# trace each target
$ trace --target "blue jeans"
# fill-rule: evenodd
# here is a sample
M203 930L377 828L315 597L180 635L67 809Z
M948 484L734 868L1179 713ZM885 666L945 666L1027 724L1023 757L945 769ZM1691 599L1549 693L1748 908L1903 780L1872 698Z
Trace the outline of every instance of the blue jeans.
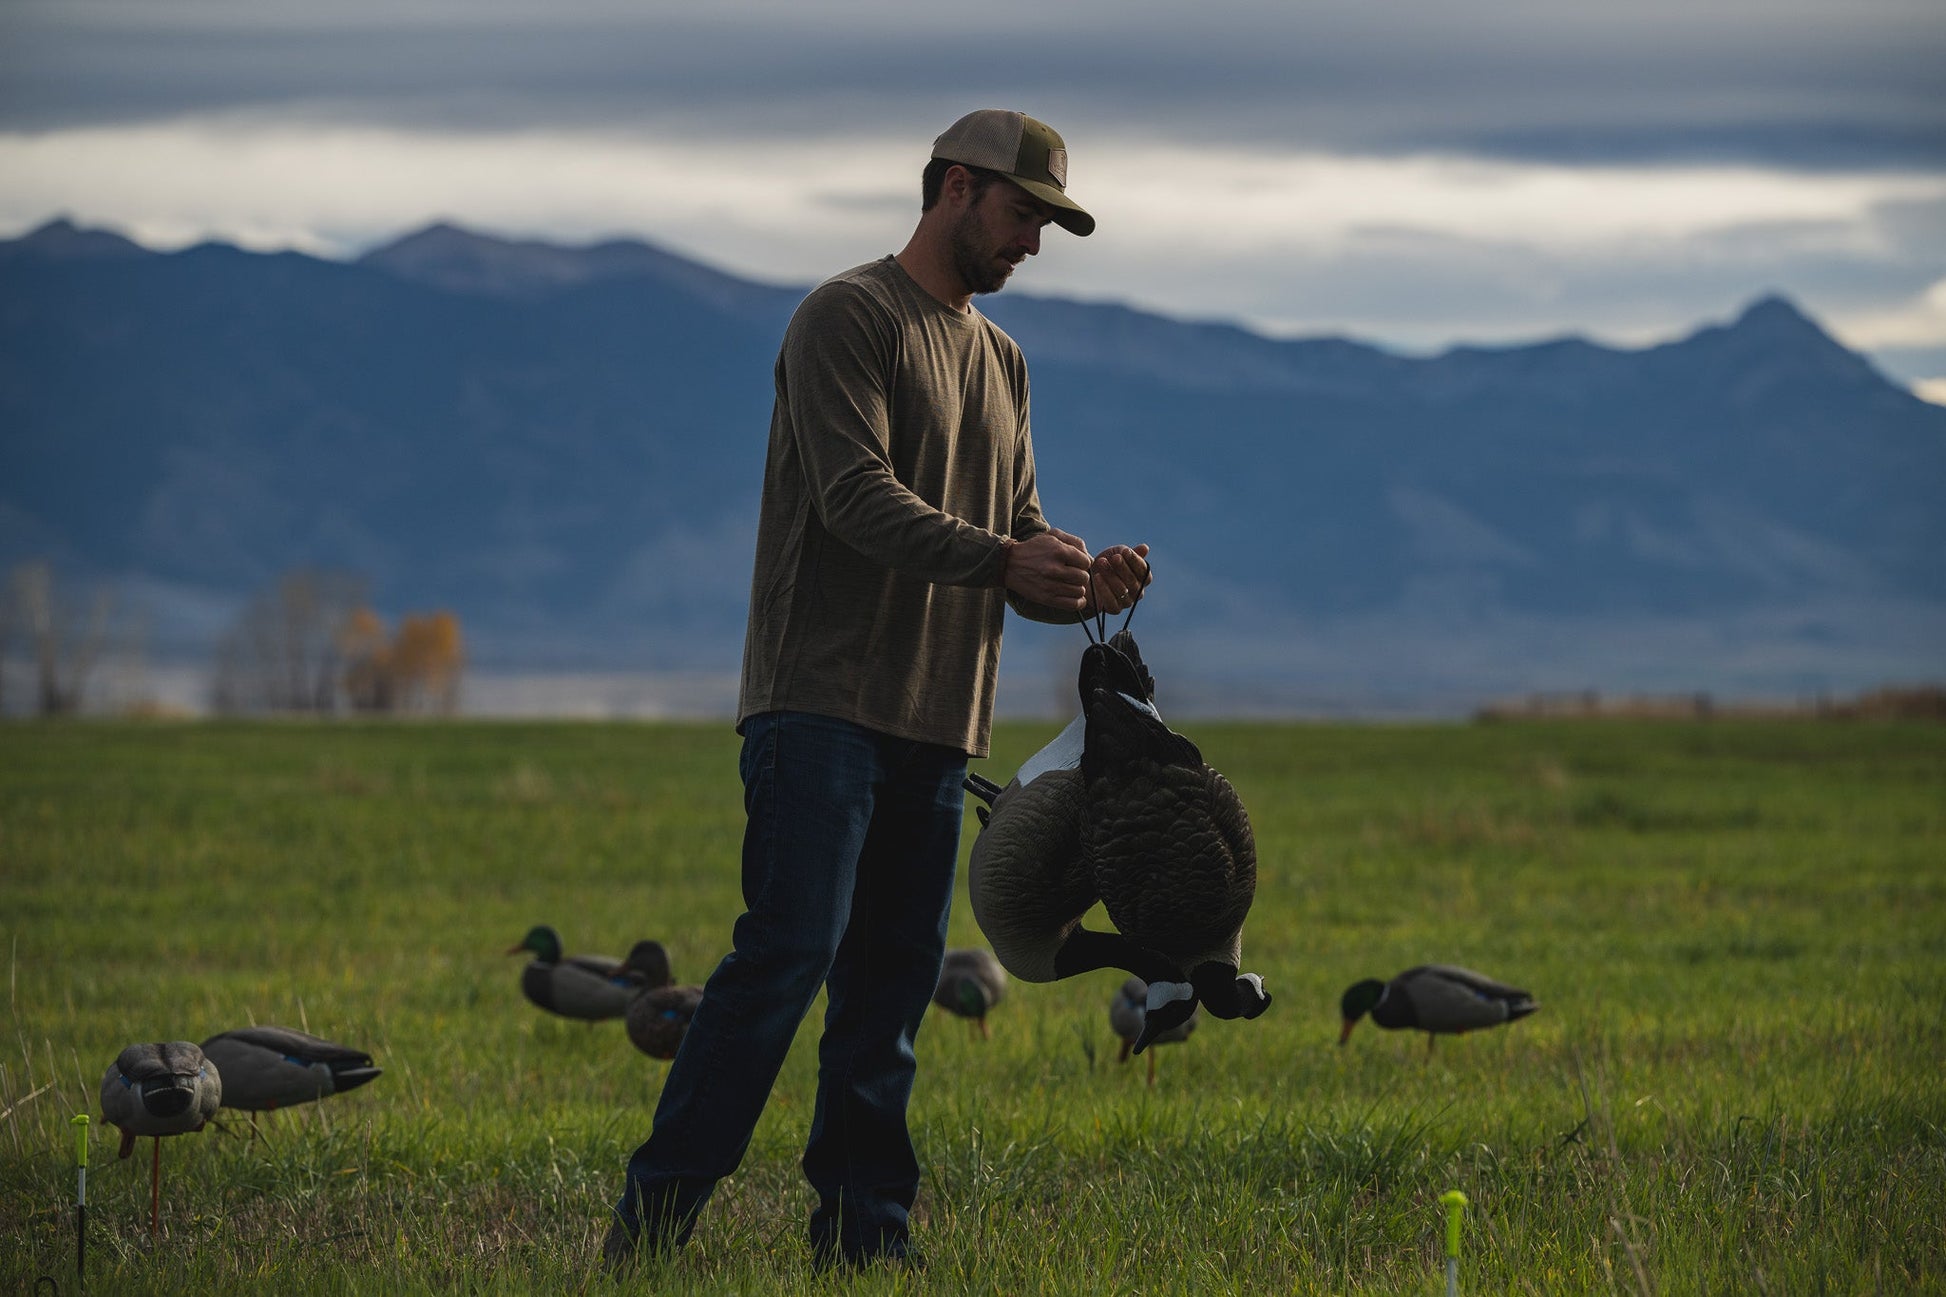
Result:
M809 1234L820 1258L861 1261L904 1254L920 1172L905 1120L915 1069L913 1043L940 973L957 859L966 756L955 749L892 737L836 718L779 711L747 720L740 762L747 816L741 863L745 911L734 926L733 947L708 980L701 1004L665 1080L649 1137L632 1155L617 1217L642 1248L661 1249L684 1243L717 1181L738 1167L800 1023L823 985L828 990L815 1109L801 1168L819 1197Z

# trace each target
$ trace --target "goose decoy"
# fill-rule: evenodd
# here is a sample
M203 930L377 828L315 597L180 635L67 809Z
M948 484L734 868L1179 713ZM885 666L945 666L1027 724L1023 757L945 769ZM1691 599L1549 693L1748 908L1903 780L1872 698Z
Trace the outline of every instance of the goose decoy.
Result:
M1255 1018L1271 1003L1258 974L1240 972L1241 928L1255 889L1255 842L1240 800L1226 780L1206 764L1194 744L1164 726L1154 703L1155 685L1126 629L1084 651L1080 676L1083 714L1025 764L1004 789L974 774L965 786L989 807L979 811L983 827L970 856L969 889L977 921L1007 972L1025 981L1049 981L1108 966L1140 977L1147 986L1144 1027L1131 1047L1136 1054L1204 1006L1216 1018ZM1102 900L1118 931L1098 932L1080 926L1083 915Z
M1007 976L1000 963L990 951L980 948L946 950L939 980L932 998L934 1004L954 1014L971 1020L982 1039L990 1038L985 1015L1005 998Z
M508 956L530 951L536 957L522 970L521 989L526 998L538 1007L558 1015L591 1022L622 1017L631 999L645 984L641 974L623 967L622 961L599 955L564 955L561 939L551 926L538 925L530 929L521 942L507 950Z
M630 1042L648 1056L664 1060L673 1060L703 997L701 986L676 986L665 949L659 941L638 941L624 962L624 967L642 976L642 987L629 1002L623 1019Z
M1510 1022L1532 1013L1540 1006L1530 993L1468 969L1444 965L1422 965L1398 974L1388 983L1368 978L1349 987L1341 997L1341 1046L1346 1042L1359 1019L1368 1013L1377 1026L1388 1029L1415 1029L1427 1031L1429 1055L1439 1034L1457 1034Z
M253 1127L256 1113L307 1103L364 1085L383 1074L366 1052L287 1027L268 1025L242 1028L214 1035L202 1043L203 1054L216 1064L223 1078L222 1107L252 1112Z
M1148 987L1140 978L1132 976L1126 979L1110 1004L1109 1017L1111 1027L1122 1042L1118 1062L1126 1063L1130 1057L1134 1043L1140 1039L1146 1024ZM1200 1017L1200 1010L1193 1007L1188 1017L1154 1036L1148 1043L1152 1045L1184 1042L1195 1029ZM1156 1055L1151 1052L1148 1056L1148 1085L1154 1087L1156 1072Z
M105 1072L99 1093L104 1119L121 1131L118 1158L130 1158L138 1136L151 1136L153 1141L151 1237L159 1233L160 1165L160 1137L199 1132L219 1108L223 1091L220 1070L193 1042L178 1041L129 1045Z

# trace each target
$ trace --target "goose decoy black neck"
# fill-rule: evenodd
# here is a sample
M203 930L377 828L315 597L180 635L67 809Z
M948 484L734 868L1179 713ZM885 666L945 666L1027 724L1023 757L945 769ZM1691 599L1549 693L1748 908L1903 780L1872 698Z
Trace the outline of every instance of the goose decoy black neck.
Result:
M1099 691L1110 691L1144 703L1153 703L1156 683L1142 659L1132 634L1123 629L1105 643L1093 643L1084 651L1079 676L1079 690L1084 710Z
M1271 1004L1273 998L1264 988L1261 975L1253 973L1240 973L1235 966L1207 960L1191 973L1191 982L1201 1003L1217 1018L1250 1020L1261 1016Z

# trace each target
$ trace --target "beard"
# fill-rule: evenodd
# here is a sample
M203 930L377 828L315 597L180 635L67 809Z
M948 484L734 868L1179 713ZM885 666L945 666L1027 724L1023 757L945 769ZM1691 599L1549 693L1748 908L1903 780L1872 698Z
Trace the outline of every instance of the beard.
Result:
M985 246L986 236L976 215L977 205L961 214L952 231L951 248L955 272L969 291L975 294L990 294L1005 286L1014 266L1001 258L998 251Z

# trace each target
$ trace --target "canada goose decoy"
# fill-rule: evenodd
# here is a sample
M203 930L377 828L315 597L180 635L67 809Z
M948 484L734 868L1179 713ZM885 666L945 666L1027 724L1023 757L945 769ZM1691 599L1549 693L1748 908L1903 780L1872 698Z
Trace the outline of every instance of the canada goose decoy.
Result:
M1540 1006L1530 993L1462 967L1424 964L1396 975L1389 983L1367 978L1347 988L1341 1000L1342 1029L1339 1044L1344 1045L1360 1018L1369 1013L1376 1026L1388 1029L1415 1029L1427 1031L1429 1055L1439 1034L1457 1034L1510 1022L1534 1012Z
M200 1131L220 1107L222 1092L220 1069L192 1042L176 1041L129 1045L105 1072L99 1096L104 1119L119 1129L121 1136L118 1158L130 1158L138 1136L153 1137L151 1237L159 1233L160 1165L160 1137Z
M1109 1017L1111 1027L1122 1043L1117 1061L1126 1063L1130 1057L1134 1043L1140 1039L1146 1025L1148 985L1139 978L1132 976L1126 979L1110 1004ZM1200 1009L1193 1007L1188 1017L1154 1036L1148 1043L1152 1045L1184 1042L1195 1029L1200 1018ZM1147 1084L1153 1088L1156 1072L1156 1055L1151 1051L1147 1057L1148 1067Z
M527 999L538 1007L558 1015L591 1022L622 1017L632 997L646 984L640 974L624 968L621 961L602 955L564 955L561 940L552 926L538 925L530 929L521 942L507 950L508 956L531 951L535 957L523 970L520 988Z
M977 775L967 777L966 788L988 804L970 859L969 888L976 919L1007 972L1027 982L1050 981L1110 966L1141 978L1149 988L1143 1032L1132 1045L1135 1053L1194 1013L1199 1003L1219 1018L1255 1018L1271 1003L1258 975L1239 972L1242 921L1255 894L1255 849L1247 816L1229 783L1207 766L1193 743L1167 729L1154 705L1154 683L1131 636L1124 630L1084 651L1080 676L1083 714L1023 766L1004 789ZM1119 931L1101 933L1081 927L1082 916L1100 899Z
M699 985L676 986L665 949L659 941L638 941L624 962L624 967L642 976L642 987L629 1002L624 1015L625 1030L631 1042L643 1053L662 1060L673 1060L702 999L703 991Z
M222 1107L252 1112L253 1129L256 1113L308 1103L361 1086L383 1074L368 1053L288 1027L265 1025L236 1029L213 1036L201 1043L204 1055L217 1065L223 1078Z
M946 950L939 980L932 998L932 1003L956 1015L971 1020L982 1039L990 1038L985 1016L1005 998L1007 976L1000 963L990 951L982 948L967 948Z

